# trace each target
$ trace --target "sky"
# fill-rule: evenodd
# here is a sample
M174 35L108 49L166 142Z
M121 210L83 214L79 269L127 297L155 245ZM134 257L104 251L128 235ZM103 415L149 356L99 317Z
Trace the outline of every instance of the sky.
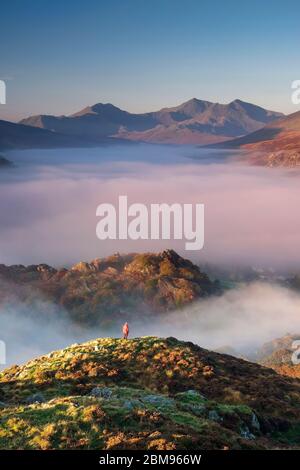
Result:
M216 1L186 0L153 0L146 2L139 0L51 0L4 0L1 4L0 53L0 79L5 80L7 88L7 105L0 105L0 118L14 120L33 114L69 114L98 102L110 102L131 112L145 112L176 105L193 97L224 103L237 98L290 114L300 109L291 103L291 82L300 78L300 53L299 0L266 0L243 2L239 0Z

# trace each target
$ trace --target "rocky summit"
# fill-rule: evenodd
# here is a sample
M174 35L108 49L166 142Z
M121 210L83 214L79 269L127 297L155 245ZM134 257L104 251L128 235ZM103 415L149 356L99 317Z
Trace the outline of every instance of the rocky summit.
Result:
M212 282L206 274L190 261L183 258L172 250L166 250L157 254L150 253L122 255L118 254L102 259L96 259L90 262L81 262L68 269L56 269L45 264L27 266L19 265L10 266L0 265L0 304L18 300L32 303L34 298L42 298L55 304L67 311L73 321L82 325L100 325L109 328L109 324L114 325L116 320L124 318L129 319L145 314L157 314L183 306L195 300L218 293L220 289L218 282Z
M154 449L158 450L189 449L261 449L296 448L300 443L300 380L281 376L272 370L243 360L205 350L191 343L181 342L174 338L143 337L130 340L106 338L98 339L82 344L76 344L33 360L22 366L13 366L0 373L0 449Z

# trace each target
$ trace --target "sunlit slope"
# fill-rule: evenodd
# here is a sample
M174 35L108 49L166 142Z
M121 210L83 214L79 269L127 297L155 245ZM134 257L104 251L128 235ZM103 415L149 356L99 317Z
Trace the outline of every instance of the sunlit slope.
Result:
M212 448L220 449L267 448L296 445L300 419L300 381L277 375L274 371L230 356L210 352L192 344L179 341L174 338L145 337L130 340L114 339L99 339L57 351L33 360L22 366L13 366L0 374L1 407L0 414L0 448L36 448L40 449L63 448L144 449L179 449Z
M272 167L275 166L285 166L292 167L300 165L300 112L297 112L271 123L267 125L263 128L246 136L222 144L223 147L230 148L239 148L250 152L249 159L250 162L256 163Z

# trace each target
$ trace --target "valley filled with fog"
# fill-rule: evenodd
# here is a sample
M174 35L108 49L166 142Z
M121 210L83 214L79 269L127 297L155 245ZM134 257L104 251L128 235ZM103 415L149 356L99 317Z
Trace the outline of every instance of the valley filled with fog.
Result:
M89 149L28 150L7 152L7 156L15 165L0 172L0 211L1 223L0 246L1 264L28 264L46 263L57 268L116 253L159 251L172 248L201 266L207 263L223 267L246 267L271 268L290 275L299 271L300 263L299 237L300 223L298 208L300 197L299 175L296 170L274 169L247 165L233 155L190 146L124 145ZM299 332L300 295L288 289L270 282L243 282L217 297L198 301L188 308L167 314L153 323L142 317L132 326L132 336L145 335L175 336L214 349L228 345L242 352L252 352L264 342L291 331ZM96 236L96 208L101 203L117 204L119 195L128 195L128 203L164 203L203 203L205 207L205 246L201 252L185 251L184 241L114 240L100 241ZM2 339L7 343L7 363L19 362L71 343L109 334L119 336L120 324L109 331L80 327L71 323L65 310L42 299L33 305L11 304L1 306L0 325ZM50 312L48 316L39 317L39 311Z
M232 153L224 153L192 147L145 145L129 145L87 149L33 150L7 152L7 157L16 164L14 168L3 169L0 174L0 209L1 223L0 246L1 262L7 264L20 264L47 263L55 266L70 265L82 260L86 261L116 252L159 251L165 248L174 248L181 254L200 262L207 261L218 264L254 265L268 267L297 269L300 262L298 202L300 194L299 177L297 170L277 169L246 165L231 159ZM128 195L128 204L137 203L203 203L205 207L205 248L199 252L184 251L184 241L164 240L150 241L113 240L99 241L96 236L96 207L103 202L117 205L119 195Z

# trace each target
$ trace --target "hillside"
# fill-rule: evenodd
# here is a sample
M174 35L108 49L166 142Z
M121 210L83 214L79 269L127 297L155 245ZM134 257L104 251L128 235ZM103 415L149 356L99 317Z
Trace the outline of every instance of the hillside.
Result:
M249 152L249 161L256 164L266 165L271 167L278 166L294 167L300 165L300 112L297 112L267 125L262 129L248 135L222 144L222 148L239 148Z
M126 140L156 143L195 144L206 144L223 141L235 137L247 134L261 128L266 124L280 118L283 114L266 110L258 106L238 100L226 104L213 103L194 98L178 106L169 108L164 108L158 111L139 114L130 113L120 109L109 103L105 104L100 103L87 107L71 116L53 116L43 115L33 116L22 120L20 124L46 129L60 133L90 139L96 141L105 137L121 138Z
M300 334L296 334L292 335L288 334L282 337L281 337L267 343L262 346L257 353L257 361L261 364L267 367L270 367L280 374L287 376L300 378L300 364L293 363L292 358L296 353L296 349L293 345L295 341L300 341ZM298 348L300 350L300 342ZM300 355L298 358L300 359Z
M0 413L0 448L13 449L159 449L260 449L296 446L299 441L300 409L300 381L281 377L271 370L233 357L210 352L190 343L185 343L172 338L145 337L129 340L104 338L73 346L33 360L22 366L14 366L0 373L1 408Z
M60 132L54 132L50 125L49 129L40 126L19 124L7 121L0 120L0 150L36 148L53 148L76 147L86 147L109 143L113 144L118 142L118 139L101 138L96 141L80 134L71 136Z
M188 260L184 259L172 250L167 250L154 255L150 253L122 255L118 254L102 259L96 259L89 263L81 262L68 269L56 269L45 264L33 265L26 267L21 265L11 266L0 265L0 303L10 302L18 300L22 302L33 302L34 298L42 297L64 308L75 322L81 324L100 325L107 328L124 319L138 318L143 314L151 315L180 307L193 301L220 292L219 283L210 281L207 275L201 272L199 268Z

